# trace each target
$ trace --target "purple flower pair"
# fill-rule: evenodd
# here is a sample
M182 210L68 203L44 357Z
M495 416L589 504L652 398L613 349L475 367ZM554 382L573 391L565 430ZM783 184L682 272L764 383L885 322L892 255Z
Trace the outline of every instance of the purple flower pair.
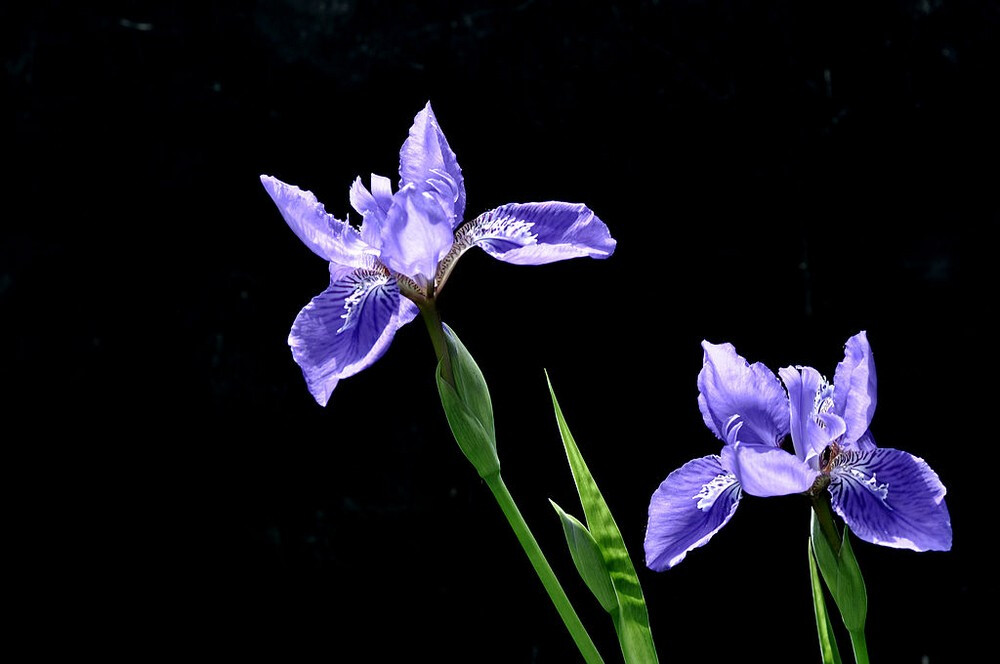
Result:
M501 261L524 265L538 265L576 257L606 258L612 254L616 244L604 223L582 204L552 202L503 205L462 224L467 198L461 169L428 103L417 115L400 152L399 185L394 194L389 178L371 175L371 191L357 178L350 190L350 204L363 217L360 229L331 216L313 194L263 174L260 179L291 229L315 253L329 262L330 286L299 312L287 340L316 401L325 406L338 382L367 368L384 354L398 329L416 318L419 305L434 301L462 253L476 245Z
M847 340L844 360L837 365L832 386L812 367L787 367L779 370L780 380L762 363L749 364L730 344L715 345L704 341L704 364L698 378L699 406L707 427L725 444L720 454L692 460L668 476L651 497L645 545L646 565L655 571L667 570L681 562L690 550L702 546L731 519L744 492L763 497L809 492L826 484L833 509L859 538L874 544L916 550L950 550L952 539L950 518L944 499L946 490L935 472L920 458L895 449L876 447L869 428L876 403L876 375L871 350L864 331ZM794 454L781 446L790 433Z

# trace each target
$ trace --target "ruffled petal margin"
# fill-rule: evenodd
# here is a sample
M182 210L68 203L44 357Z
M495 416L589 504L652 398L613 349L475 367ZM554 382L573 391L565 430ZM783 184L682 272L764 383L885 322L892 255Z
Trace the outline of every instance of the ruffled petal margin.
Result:
M830 492L832 506L859 538L874 544L917 551L936 550L949 551L952 543L952 530L949 513L944 500L946 489L937 475L924 460L905 452L889 448L881 448L862 452L845 452L839 457L831 474Z
M664 571L680 563L690 551L706 544L732 517L739 503L742 493L740 486L733 474L724 469L718 456L712 455L690 461L670 474L653 494L649 507L649 518L644 543L646 566L655 571Z
M276 205L285 221L302 242L315 253L326 260L350 267L361 267L365 262L365 253L371 253L371 249L362 239L360 233L347 222L338 220L326 212L324 207L311 192L283 182L271 176L260 175L261 182Z

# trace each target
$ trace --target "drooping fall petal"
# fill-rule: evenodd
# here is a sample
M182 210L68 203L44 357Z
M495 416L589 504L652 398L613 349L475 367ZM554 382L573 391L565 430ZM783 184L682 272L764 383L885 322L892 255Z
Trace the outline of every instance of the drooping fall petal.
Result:
M478 246L495 258L508 263L524 265L539 265L579 257L606 258L613 254L616 244L605 224L585 205L551 201L542 203L507 204L485 213L458 229L455 242L464 249L473 246Z
M325 406L340 379L354 375L372 364L383 355L398 328L412 320L416 314L416 306L401 297L395 281L380 271L362 268L332 277L329 287L302 309L296 318L288 338L295 361L301 367L310 392L319 404Z
M649 507L649 518L644 544L646 565L656 571L663 571L680 563L690 550L702 546L731 519L740 501L742 491L734 475L722 466L720 457L713 455L693 460L669 474L653 494Z
M944 498L947 491L938 476L923 459L902 451L889 448L881 448L863 452L847 452L840 456L831 474L830 490L832 507L858 537L872 543L895 548L905 548L917 551L936 550L950 550L952 541L952 531L949 513Z

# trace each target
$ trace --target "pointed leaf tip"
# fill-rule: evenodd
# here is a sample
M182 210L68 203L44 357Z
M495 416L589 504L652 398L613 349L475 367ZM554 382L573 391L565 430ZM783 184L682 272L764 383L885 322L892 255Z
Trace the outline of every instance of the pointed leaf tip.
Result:
M657 662L658 658L651 634L647 609L637 575L626 548L620 531L577 446L563 415L550 380L546 371L547 379L559 430L584 511L587 531L593 538L603 559L617 596L618 608L612 615L626 664L640 663L649 664Z

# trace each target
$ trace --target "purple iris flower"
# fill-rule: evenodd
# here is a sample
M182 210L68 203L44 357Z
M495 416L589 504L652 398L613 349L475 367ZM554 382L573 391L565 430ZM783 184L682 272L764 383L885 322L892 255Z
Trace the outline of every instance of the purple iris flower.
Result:
M875 544L918 551L950 549L952 538L950 519L944 499L946 490L934 471L922 459L898 450L877 447L868 428L876 405L876 376L871 350L864 331L847 340L844 359L836 368L832 387L812 367L787 367L779 371L784 384L762 363L749 364L730 344L714 345L704 341L704 364L698 378L700 411L708 428L725 443L720 454L693 460L669 475L652 496L645 542L646 566L659 572L680 563L690 550L702 546L731 519L744 492L763 497L829 490L832 507L858 537ZM790 433L794 455L781 447Z
M461 169L428 103L417 115L400 152L399 187L394 194L389 178L372 175L370 191L358 177L350 189L350 203L362 217L360 228L331 216L313 194L263 174L260 179L291 229L315 253L329 262L330 286L298 313L288 339L294 358L302 370L312 396L325 406L338 382L367 368L384 354L398 329L415 318L421 305L433 303L462 253L476 245L498 260L516 264L537 265L577 257L607 258L617 245L605 224L585 205L560 202L509 204L488 211L463 225L466 195Z

